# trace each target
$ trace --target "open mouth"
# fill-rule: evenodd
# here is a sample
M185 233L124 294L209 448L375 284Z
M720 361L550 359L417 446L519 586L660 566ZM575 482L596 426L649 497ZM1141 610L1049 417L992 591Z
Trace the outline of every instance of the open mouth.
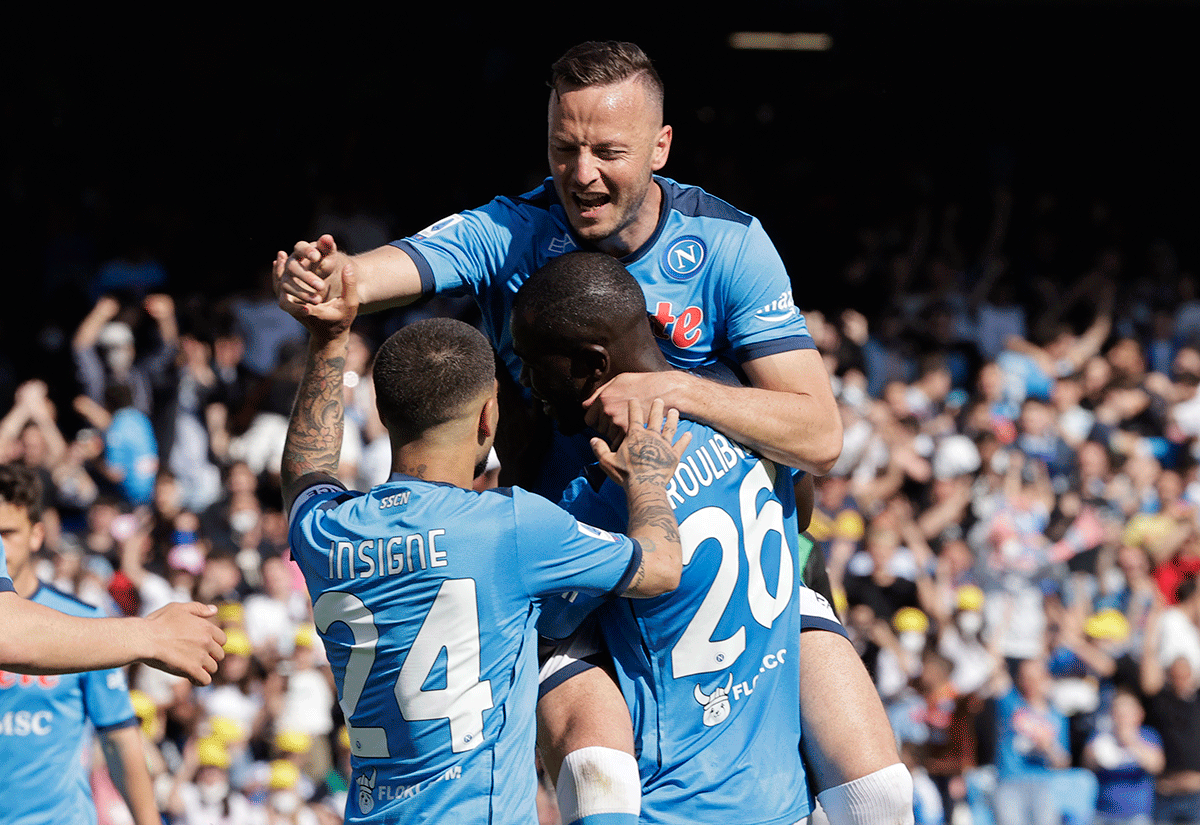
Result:
M577 193L572 196L574 201L581 214L586 217L592 215L611 201L610 196L603 193L581 194Z

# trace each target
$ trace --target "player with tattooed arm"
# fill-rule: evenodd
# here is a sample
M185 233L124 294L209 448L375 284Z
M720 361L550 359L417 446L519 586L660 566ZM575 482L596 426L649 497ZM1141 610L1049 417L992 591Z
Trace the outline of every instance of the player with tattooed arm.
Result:
M540 496L514 488L475 492L470 487L490 449L498 421L493 350L479 332L457 320L431 319L404 328L385 341L373 367L378 410L392 442L392 477L364 494L347 490L335 477L343 430L342 382L349 335L357 305L352 266L344 271L343 297L307 307L281 301L310 331L308 358L288 432L282 467L283 490L290 523L290 543L312 597L314 618L328 652L350 736L352 775L346 822L457 822L502 823L535 821L536 623L543 601L570 590L586 596L654 597L677 586L681 568L678 529L666 497L666 486L689 439L672 446L678 416L655 401L645 419L638 401L630 401L629 416L648 425L636 428L614 453L596 438L594 452L605 472L623 490L630 517L627 537L588 526Z

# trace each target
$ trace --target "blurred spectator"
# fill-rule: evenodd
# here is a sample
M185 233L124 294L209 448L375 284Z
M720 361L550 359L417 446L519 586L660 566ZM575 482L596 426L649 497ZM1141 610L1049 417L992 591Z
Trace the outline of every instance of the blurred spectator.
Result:
M168 469L181 481L182 504L192 511L200 511L214 502L220 493L220 471L210 458L213 453L209 429L211 400L217 391L217 379L213 369L211 348L208 342L190 332L180 336L178 360L174 369L175 381L168 401L163 401L165 408L163 425L169 437L169 449L164 453Z
M154 387L166 383L166 376L175 358L178 342L178 330L173 301L168 295L156 294L146 297L141 308L155 323L155 340L151 348L143 354L138 353L135 344L134 326L141 317L137 308L124 308L116 298L110 295L102 296L76 330L72 343L78 379L85 395L98 405L106 404L106 390L113 385L127 386L130 394L130 404L145 415L153 413Z
M290 316L279 309L273 290L270 269L258 274L255 280L253 290L237 297L231 303L231 309L237 321L241 337L245 344L244 364L258 376L268 376L277 370L286 360L287 344L302 344L305 340L303 327Z
M844 587L850 606L864 604L870 607L877 618L889 624L901 607L920 607L933 599L932 580L927 566L928 550L923 539L908 547L901 545L901 529L907 529L910 537L914 536L910 519L900 528L894 513L885 513L875 518L868 529L865 552L853 556L845 568ZM920 592L923 587L926 593L923 600ZM831 581L838 580L831 570Z
M336 695L332 672L325 662L323 649L319 656L313 646L316 639L315 629L310 625L302 625L294 636L292 653L286 665L276 671L283 676L280 688L280 704L276 718L277 729L306 735L310 744L300 765L304 773L314 781L321 781L332 767L331 743L329 737L333 730L333 711Z
M48 399L48 386L40 380L30 380L17 388L12 408L0 421L0 461L9 462L18 460L40 476L46 490L53 490L52 474L66 456L67 443L57 425L55 405Z
M170 793L166 812L183 825L254 825L265 821L261 811L255 810L245 796L230 787L229 774L231 758L225 745L213 736L190 742Z
M924 652L919 684L919 691L924 703L922 710L928 733L922 756L922 763L939 794L942 808L948 821L960 802L965 802L966 788L962 775L976 766L977 752L974 720L982 710L983 696L970 692L960 692L951 678L954 667L953 661L932 648Z
M1146 715L1136 694L1128 690L1121 690L1114 697L1110 711L1087 743L1083 755L1083 764L1096 773L1099 785L1095 825L1150 825L1154 800L1154 777L1163 770L1164 759L1161 740L1153 729L1142 724Z
M292 572L288 563L279 555L267 555L262 559L261 568L262 592L248 596L245 603L245 625L256 656L272 666L284 659L290 658L302 623L308 619L307 597L304 591L295 587Z
M982 590L974 584L965 584L956 589L955 608L951 616L942 616L938 626L937 652L953 665L950 680L957 695L982 694L995 669L996 652L984 642L984 620L983 610L985 598Z
M1153 818L1155 822L1200 822L1200 725L1200 673L1186 655L1162 650L1159 645L1162 622L1161 610L1155 609L1148 619L1140 665L1141 689L1146 698L1147 722L1161 737L1164 757L1162 771L1155 784Z
M262 679L251 656L252 647L244 631L231 627L226 630L225 659L221 662L210 686L197 691L198 701L209 718L224 718L230 720L250 737L257 737L266 729L270 720L261 688Z
M996 763L998 779L995 797L997 825L1061 825L1061 806L1054 796L1050 779L1054 771L1068 768L1071 762L1066 718L1050 705L1050 678L1044 659L1032 658L1019 663L1014 684L998 703L997 712L999 728Z
M300 795L298 788L299 774L294 764L284 758L270 763L269 798L269 809L267 813L266 822L272 825L317 825L319 821L316 814Z
M1197 578L1191 578L1182 582L1176 589L1177 602L1172 606L1160 609L1157 603L1151 609L1158 615L1160 626L1158 656L1162 666L1168 666L1177 658L1185 658L1194 672L1200 673L1200 587Z
M88 396L77 396L75 404L77 412L84 416L95 429L102 433L104 444L103 454L94 462L101 480L116 490L124 501L132 505L148 504L151 500L159 464L158 447L149 417L133 405L130 386L114 382L104 390L105 402L103 407L94 403Z

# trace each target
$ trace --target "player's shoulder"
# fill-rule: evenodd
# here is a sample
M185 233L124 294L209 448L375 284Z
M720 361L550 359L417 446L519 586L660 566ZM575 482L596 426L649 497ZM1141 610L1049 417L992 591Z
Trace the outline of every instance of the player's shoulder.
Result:
M494 507L507 509L517 514L518 518L524 518L531 514L537 514L541 519L561 512L561 506L543 496L520 487L498 487L485 491L481 494L484 501Z
M349 490L342 485L331 480L322 480L307 487L296 494L289 512L289 524L294 524L298 517L310 512L331 510L347 502L366 495L361 492Z
M491 214L494 218L498 215L507 215L505 222L511 223L516 219L535 226L557 223L555 209L559 202L551 182L548 178L542 183L530 190L518 195L499 195L479 210Z
M698 186L682 184L670 178L659 176L657 178L666 199L666 208L686 218L709 218L749 227L755 222L755 218L718 197L709 193Z
M87 618L100 618L106 615L101 609L49 584L39 581L39 587L34 593L30 600L69 615Z
M530 190L520 195L503 197L498 199L511 203L515 208L542 211L548 212L557 202L557 197L552 186L550 178L546 178L542 183Z

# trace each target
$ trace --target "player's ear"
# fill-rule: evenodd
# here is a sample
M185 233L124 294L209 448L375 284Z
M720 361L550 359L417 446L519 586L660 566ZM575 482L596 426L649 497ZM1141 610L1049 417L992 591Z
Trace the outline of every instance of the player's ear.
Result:
M597 386L608 380L611 361L610 354L604 345L597 343L582 344L574 357L572 365L573 377L582 380L585 385L592 386Z
M484 403L480 410L478 425L478 439L480 444L485 443L487 439L495 436L499 418L499 406L496 394L494 392Z
M35 553L39 551L43 544L45 536L45 527L43 522L39 521L32 525L30 535L30 552Z
M668 159L673 133L671 125L664 125L659 132L652 150L651 165L652 171L658 171L664 167Z

